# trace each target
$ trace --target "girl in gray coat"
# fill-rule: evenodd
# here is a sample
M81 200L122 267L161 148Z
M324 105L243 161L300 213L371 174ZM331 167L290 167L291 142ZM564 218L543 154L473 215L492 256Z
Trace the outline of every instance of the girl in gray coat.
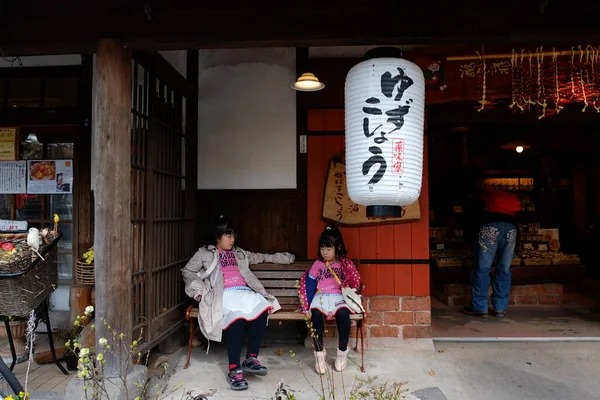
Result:
M266 292L262 284L250 270L248 265L266 262L282 264L291 264L294 260L294 255L287 253L277 253L272 255L247 252L235 246L236 234L232 224L223 215L215 221L212 231L215 245L202 246L182 270L186 294L199 302L199 312L198 319L201 332L209 340L220 342L224 333L226 338L229 363L228 379L232 390L244 390L248 388L248 384L244 377L244 373L263 376L267 374L267 368L261 365L257 358L269 314L281 308L276 298ZM245 360L240 364L240 357L245 323L250 321L250 336Z

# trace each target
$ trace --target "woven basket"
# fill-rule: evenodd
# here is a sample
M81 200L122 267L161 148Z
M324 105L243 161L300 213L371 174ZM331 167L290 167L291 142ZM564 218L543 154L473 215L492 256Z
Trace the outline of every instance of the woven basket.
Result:
M76 280L78 285L89 286L93 286L95 283L95 273L94 264L88 264L84 262L80 261L76 261Z
M58 282L57 257L58 243L62 235L58 234L48 245L42 244L39 250L45 261L38 257L32 262L31 254L24 255L13 262L0 264L0 315L7 315L24 316L37 307L56 289Z

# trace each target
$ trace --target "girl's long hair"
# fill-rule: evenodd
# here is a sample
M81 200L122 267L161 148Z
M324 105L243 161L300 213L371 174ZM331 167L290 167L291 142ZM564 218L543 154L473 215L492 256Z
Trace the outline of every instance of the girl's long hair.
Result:
M321 234L319 238L317 253L317 257L320 261L324 261L320 249L323 247L334 247L336 254L336 258L339 259L343 257L347 257L347 250L345 246L341 232L337 226L330 224L328 224L325 229Z

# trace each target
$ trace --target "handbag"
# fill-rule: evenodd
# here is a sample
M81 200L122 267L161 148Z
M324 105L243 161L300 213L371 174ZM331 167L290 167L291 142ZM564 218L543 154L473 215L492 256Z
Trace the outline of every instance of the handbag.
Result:
M346 303L351 310L358 314L362 314L366 312L362 304L362 299L361 295L357 293L355 288L345 287L341 287L343 298ZM342 284L339 278L335 272L331 267L329 262L325 263L334 277L337 283L341 286Z

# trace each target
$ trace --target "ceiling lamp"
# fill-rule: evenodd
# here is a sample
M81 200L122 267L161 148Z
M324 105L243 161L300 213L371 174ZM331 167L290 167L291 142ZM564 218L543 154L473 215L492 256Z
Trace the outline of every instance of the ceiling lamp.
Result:
M39 141L36 134L31 132L25 140L26 143L39 143Z
M312 92L321 90L325 87L324 83L320 82L316 76L313 73L307 72L302 74L302 76L297 79L297 81L291 84L292 88L298 91Z
M515 149L517 153L522 153L524 151L524 147L519 145L518 147L517 145Z

